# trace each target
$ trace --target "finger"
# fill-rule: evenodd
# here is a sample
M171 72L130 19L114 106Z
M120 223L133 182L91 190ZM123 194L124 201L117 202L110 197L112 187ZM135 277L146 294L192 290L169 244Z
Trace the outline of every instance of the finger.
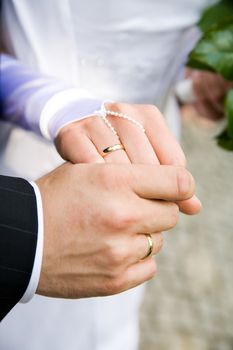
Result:
M73 124L67 131L63 133L59 133L59 134L55 141L55 144L58 151L63 158L73 163L103 163L104 161L102 157L99 153L95 146L89 138L84 133L80 132L80 128ZM71 123L74 124L76 123Z
M194 180L192 176L185 168L166 165L147 165L149 166L141 165L132 165L132 170L129 174L130 179L129 180L133 190L134 190L137 195L143 198L158 199L173 201L189 199L193 196L195 187Z
M145 126L147 136L161 164L175 165L180 166L185 166L186 162L184 154L178 142L167 126L164 118L160 112L156 107L152 106L147 106L147 116Z
M199 199L194 195L193 197L189 199L184 201L176 202L179 207L179 210L185 214L190 215L194 215L200 212L202 205Z
M107 104L107 108L116 110L116 112L122 112L122 111L143 125L146 131L146 134L148 141L151 145L154 152L151 152L151 149L142 136L138 136L143 143L139 145L143 145L140 151L138 146L139 144L138 139L126 137L129 133L124 134L125 130L122 128L123 133L119 130L126 146L129 154L135 163L140 159L140 163L147 163L143 161L146 157L148 163L154 164L157 163L155 156L158 158L159 162L164 164L185 165L185 157L183 152L177 141L168 128L163 117L160 112L155 106L149 105L132 105L120 103L115 104ZM140 153L137 156L135 150L132 149L137 142L137 147L136 151ZM124 126L131 124L131 123L125 120ZM118 123L120 122L115 119L114 123ZM136 134L139 135L139 129ZM131 143L133 139L135 143ZM131 131L136 129L131 129Z
M152 146L147 137L145 133L136 125L129 121L119 118L109 116L108 118L116 130L121 140L121 141L125 148L126 154L127 152L128 157L132 163L143 164L159 164L159 161ZM138 120L134 114L133 119Z
M95 146L98 152L103 155L103 150L110 146L121 143L119 139L112 131L104 122L101 118L96 118L95 123L90 125L88 129L88 135L91 140ZM104 157L104 161L108 163L129 163L130 161L125 151L123 150L119 150L109 153L107 153Z
M137 233L139 232L144 234L154 232L161 232L169 230L174 227L177 223L179 218L179 209L177 205L173 202L164 201L160 200L156 200L140 199L137 205L137 209L135 209L135 214L137 214L137 218L133 224L131 224L131 231Z
M156 118L153 118L151 122L151 127L147 126L147 135L152 145L161 164L168 165L175 165L186 166L186 160L183 152L179 144L172 134L171 134L166 125L163 117L157 109L156 114ZM195 196L195 200L191 199L183 203L181 202L177 202L181 212L188 214L195 214L200 211L201 203ZM158 131L153 133L153 129Z
M152 258L147 258L149 259L142 260L137 263L132 265L128 267L126 271L123 273L115 284L117 289L119 293L123 291L128 289L133 288L149 280L154 277L157 271L156 261Z
M150 246L149 241L147 237L147 233L145 234L134 233L133 235L127 235L121 236L117 235L114 243L115 249L112 253L114 256L115 262L124 266L129 266L136 263L146 257L146 256L150 250ZM150 233L151 237L152 245L152 250L150 255L154 255L158 253L161 249L163 245L163 236L161 232L154 233Z
M138 242L137 259L134 261L137 262L144 259L150 251L150 244L146 235L144 234L138 234L137 237ZM151 256L158 254L159 252L162 248L164 240L162 233L151 233L150 236L151 236L152 244L152 251L150 255Z
M146 170L140 175L140 170L135 173L132 181L133 187L136 193L143 198L160 199L171 201L175 201L179 207L180 211L186 214L191 215L197 214L201 208L201 203L198 198L194 194L194 189L195 185L194 180L192 176L185 168L181 167L165 166L151 166L151 169L146 171ZM148 179L147 175L148 172L151 175ZM143 173L146 178L143 182ZM166 230L161 228L160 231ZM155 186L153 189L153 181ZM139 182L141 177L141 183ZM179 196L179 199L175 198Z

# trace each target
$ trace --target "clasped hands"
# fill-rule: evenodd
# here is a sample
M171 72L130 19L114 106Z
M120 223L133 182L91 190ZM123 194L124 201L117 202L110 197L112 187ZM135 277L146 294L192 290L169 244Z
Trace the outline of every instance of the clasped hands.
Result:
M153 240L153 255L161 249L163 242L162 231L168 230L176 225L180 211L189 214L196 214L200 209L200 203L194 194L194 181L191 175L185 168L185 157L179 145L168 129L160 112L154 106L111 103L106 108L130 115L142 124L146 131L145 133L129 121L109 116L109 120L114 127L125 149L102 156L103 149L117 143L118 139L101 119L95 116L67 125L61 129L55 141L57 149L63 158L69 161L37 181L42 197L44 216L45 242L42 269L37 293L53 297L76 298L115 294L136 286L153 277L156 271L156 264L152 257L142 260L148 249L148 243L145 234L150 232Z

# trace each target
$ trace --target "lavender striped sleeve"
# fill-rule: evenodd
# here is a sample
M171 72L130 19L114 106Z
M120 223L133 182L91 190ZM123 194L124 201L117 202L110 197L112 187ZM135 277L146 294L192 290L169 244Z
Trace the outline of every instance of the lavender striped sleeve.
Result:
M44 75L42 73L36 72L23 66L20 62L10 56L5 54L1 54L1 68L0 88L2 109L2 118L11 122L15 123L24 128L33 131L38 134L43 136L48 139L54 139L61 128L65 125L73 121L82 119L87 117L93 115L95 111L100 109L103 101L95 98L84 89L70 87L65 83L55 78Z

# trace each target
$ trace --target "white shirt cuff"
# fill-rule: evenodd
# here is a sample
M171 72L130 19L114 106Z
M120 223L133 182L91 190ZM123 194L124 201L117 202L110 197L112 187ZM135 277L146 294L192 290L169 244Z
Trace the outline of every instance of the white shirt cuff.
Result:
M45 138L50 140L52 139L49 130L49 124L56 114L59 111L66 106L75 101L78 101L87 98L92 98L92 97L86 90L74 88L64 90L57 93L52 96L47 102L41 112L39 125L42 134Z
M43 223L43 212L42 201L39 189L37 185L33 182L30 182L30 183L34 189L36 197L37 206L38 228L38 234L36 251L34 263L30 280L27 288L23 296L20 301L22 303L26 303L30 301L35 294L38 286L40 275L42 263L43 251L44 226Z

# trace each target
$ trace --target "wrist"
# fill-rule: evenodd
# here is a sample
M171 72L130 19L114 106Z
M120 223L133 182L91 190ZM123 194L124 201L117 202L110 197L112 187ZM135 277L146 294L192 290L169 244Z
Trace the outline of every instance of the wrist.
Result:
M104 101L96 99L90 95L87 91L81 89L77 89L73 88L62 91L56 94L49 99L45 105L41 113L40 118L40 129L43 136L48 139L53 140L55 139L59 132L64 126L73 122L90 116L94 114L94 111L100 109L103 102Z

